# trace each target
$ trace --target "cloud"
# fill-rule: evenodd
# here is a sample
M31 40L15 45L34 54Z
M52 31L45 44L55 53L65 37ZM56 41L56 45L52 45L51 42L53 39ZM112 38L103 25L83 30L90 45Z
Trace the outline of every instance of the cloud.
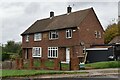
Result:
M104 28L109 24L112 19L117 18L118 11L117 6L118 3L112 2L104 3L106 2L99 2L101 3L95 2L6 2L8 3L4 2L2 3L0 3L0 25L1 23L0 27L2 27L2 35L1 34L0 37L2 36L2 41L0 39L0 43L5 43L9 40L21 41L21 37L20 34L33 24L35 21L40 19L49 17L49 13L50 11L54 11L55 12L55 16L58 15L65 14L67 11L67 6L70 5L74 8L73 9L72 11L77 11L79 10L88 8L93 7L98 17Z

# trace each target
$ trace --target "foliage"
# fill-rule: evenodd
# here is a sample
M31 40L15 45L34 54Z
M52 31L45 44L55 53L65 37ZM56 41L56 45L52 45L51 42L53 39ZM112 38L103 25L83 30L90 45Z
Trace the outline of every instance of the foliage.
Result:
M105 30L104 39L105 37L105 42L106 44L110 42L114 37L119 35L118 26L119 25L115 23L113 24L108 25L107 29Z
M21 48L21 43L15 43L15 41L8 41L6 45L5 46L4 51L5 49L5 52L18 53Z
M2 45L2 60L10 59L14 60L16 57L21 56L22 51L21 47L21 43L17 43L14 41L8 41L6 45L3 47ZM9 56L8 57L8 55L9 55Z
M98 69L109 68L119 68L120 66L120 61L108 61L106 62L99 62L87 64L84 66L89 67L90 67Z
M54 67L54 63L51 59L51 61L47 61L45 62L45 66L49 68L53 68Z
M38 75L51 74L84 74L89 72L79 72L75 71L77 72L70 71L72 72L68 71L69 72L65 71L60 71L46 70L2 70L2 75L0 75L4 78L5 77L14 77L27 76L33 76Z
M2 56L1 55L2 61L10 59L10 54L4 53L1 54Z

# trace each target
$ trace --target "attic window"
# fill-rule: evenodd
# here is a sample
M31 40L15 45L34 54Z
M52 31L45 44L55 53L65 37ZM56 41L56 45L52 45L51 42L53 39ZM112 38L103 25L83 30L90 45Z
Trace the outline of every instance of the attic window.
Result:
M50 31L49 34L49 39L58 39L58 32L56 31Z

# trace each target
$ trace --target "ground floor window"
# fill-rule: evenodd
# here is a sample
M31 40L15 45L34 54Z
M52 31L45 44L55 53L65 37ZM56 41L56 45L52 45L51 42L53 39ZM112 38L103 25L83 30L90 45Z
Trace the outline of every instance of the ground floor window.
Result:
M48 58L57 58L58 56L58 47L48 47Z
M32 52L32 57L41 57L42 52L42 48L40 47L33 47Z

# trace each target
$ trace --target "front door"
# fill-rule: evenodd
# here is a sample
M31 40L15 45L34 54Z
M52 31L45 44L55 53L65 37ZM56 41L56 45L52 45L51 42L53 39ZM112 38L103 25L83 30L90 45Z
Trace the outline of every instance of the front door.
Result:
M70 48L66 48L66 62L69 62L70 60Z

